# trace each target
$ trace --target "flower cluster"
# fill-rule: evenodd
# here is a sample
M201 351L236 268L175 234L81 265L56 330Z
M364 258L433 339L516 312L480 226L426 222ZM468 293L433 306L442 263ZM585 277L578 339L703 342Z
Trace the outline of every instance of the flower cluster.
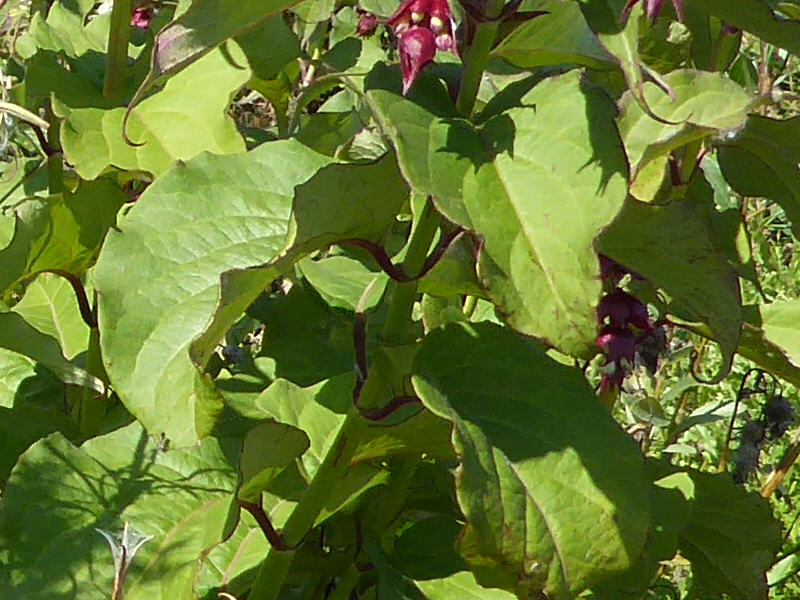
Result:
M600 260L602 278L613 286L613 290L602 298L597 308L597 317L602 329L596 339L596 344L604 353L606 361L602 369L600 388L601 394L617 395L625 377L633 367L637 355L651 372L655 372L659 356L663 354L665 343L665 334L662 328L654 326L650 318L645 304L632 295L618 287L622 277L629 274L635 279L641 280L640 276L630 272L614 261L601 255Z
M387 23L397 37L400 56L403 82L403 95L407 94L419 74L432 62L437 50L456 52L455 36L455 23L447 0L405 0Z
M775 440L783 436L791 425L795 422L796 416L794 408L786 398L780 395L776 395L771 397L763 408L761 418L757 420L747 420L740 430L739 438L740 442L733 471L733 479L735 483L744 484L757 469L761 451L768 440Z

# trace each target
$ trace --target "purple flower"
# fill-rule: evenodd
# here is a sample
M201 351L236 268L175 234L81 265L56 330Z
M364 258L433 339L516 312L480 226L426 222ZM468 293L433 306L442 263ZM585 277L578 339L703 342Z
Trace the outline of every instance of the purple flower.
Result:
M436 43L434 35L429 29L415 26L405 30L398 36L403 84L403 95L405 96L421 71L432 62L436 52Z
M374 34L378 24L378 20L375 14L364 12L360 12L359 17L359 21L357 27L357 34L361 37L368 37Z
M635 353L635 349L636 339L633 333L627 328L619 328L611 326L603 327L601 332L596 339L596 345L604 351L608 362L612 362L621 367L628 367L633 364Z
M142 6L135 9L132 14L130 24L134 27L144 30L148 29L154 15L154 11L152 7Z
M628 16L632 8L637 2L642 1L645 3L645 12L647 17L653 21L655 21L658 17L666 0L628 0L623 10L623 15ZM671 0L679 20L683 21L683 13L682 0Z
M634 360L636 340L634 335L629 329L610 326L605 326L596 339L596 345L602 350L606 357L606 362L602 370L600 385L600 393L612 393L619 389Z
M447 0L405 0L387 23L397 35L403 81L403 95L407 94L418 75L433 59L437 50L456 52L456 47L454 35L455 25Z
M653 326L651 322L645 305L635 297L618 288L602 298L597 309L598 318L602 324L607 317L612 326L619 328L625 328L630 324L641 330L649 332L653 330Z

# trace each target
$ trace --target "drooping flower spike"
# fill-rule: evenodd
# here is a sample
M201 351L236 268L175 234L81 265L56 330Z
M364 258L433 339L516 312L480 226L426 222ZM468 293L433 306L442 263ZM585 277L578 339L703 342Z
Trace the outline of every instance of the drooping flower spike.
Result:
M628 16L633 6L640 1L643 1L645 5L645 14L651 21L655 21L658 17L666 0L628 0L623 10L623 15ZM683 11L682 0L671 0L679 20L683 21Z
M433 59L437 50L456 52L455 35L455 23L447 0L405 0L394 14L387 22L397 37L400 56L403 82L403 95L407 94L419 74Z

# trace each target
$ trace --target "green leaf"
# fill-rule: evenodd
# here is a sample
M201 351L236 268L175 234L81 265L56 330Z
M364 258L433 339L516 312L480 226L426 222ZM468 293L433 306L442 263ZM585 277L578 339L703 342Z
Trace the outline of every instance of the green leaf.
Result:
M236 41L245 53L254 77L264 80L273 80L279 75L286 65L301 55L300 42L296 35L288 26L282 14L278 14L265 20L237 37Z
M59 103L55 108L58 115L64 118L60 135L61 143L67 158L83 179L94 179L111 166L128 171L143 171L158 177L178 160L187 160L205 151L221 154L239 153L245 150L244 142L233 121L226 113L232 94L250 79L249 69L239 66L244 60L243 54L234 45L228 45L230 59L220 51L213 53L168 83L163 90L131 110L126 132L131 141L141 145L129 145L123 137L123 125L126 109L73 108Z
M287 295L275 295L257 300L248 310L248 314L264 324L265 332L258 360L269 360L273 364L269 376L274 379L280 377L302 386L308 386L342 373L351 372L355 361L352 340L352 316L333 310L308 286L294 285Z
M781 47L796 55L800 54L800 22L781 19L769 8L768 3L757 0L742 0L732 3L727 0L683 0L688 7L697 9L720 18L725 23L751 33L767 42Z
M663 288L673 300L669 311L686 321L705 323L709 327L712 338L720 345L723 355L723 363L715 380L719 380L728 373L738 344L742 320L740 291L737 274L714 243L708 220L708 214L694 194L699 193L690 188L690 197L685 200L674 200L663 206L648 205L629 198L617 220L599 238L599 251L650 280L658 287Z
M738 351L743 356L751 360L757 365L794 385L800 385L800 311L800 301L791 300L775 302L764 305L751 305L743 307L745 320Z
M568 63L581 65L597 69L612 69L616 67L615 58L606 51L586 22L578 4L561 2L556 0L544 0L526 8L547 11L547 14L537 17L518 27L496 47L492 51L492 55L501 57L517 67L528 69L535 67Z
M249 513L243 511L237 527L231 536L223 543L213 548L203 559L201 569L196 586L199 598L220 598L216 593L223 590L237 598L244 597L249 590L255 577L255 570L264 559L269 549L269 545L263 532ZM279 528L282 523L276 523L273 517L273 525Z
M9 408L14 406L16 398L22 387L27 379L33 380L37 377L36 365L35 361L18 353L0 348L0 371L4 374L0 381L0 407L5 407Z
M627 3L623 0L581 0L580 6L587 22L607 51L616 58L630 92L638 104L649 114L653 114L644 97L644 78L641 59L639 55L639 22L643 12L640 4L634 4L626 19L624 12Z
M456 550L456 542L462 526L452 514L447 516L434 516L413 523L394 540L392 551L392 559L401 571L416 581L440 579L459 572L469 570L466 563Z
M113 588L114 563L107 543L95 528L117 533L126 522L139 533L153 536L135 556L124 587L127 600L188 600L195 597L192 589L201 556L220 540L236 479L215 439L189 450L160 452L137 423L115 432L89 441L78 449L57 433L38 441L24 454L12 472L3 495L3 508L0 519L0 552L11 549L0 583L8 599L76 597L89 600L107 600Z
M366 101L381 130L390 140L395 149L400 170L414 193L425 195L435 193L436 179L445 179L449 177L438 177L440 168L449 169L448 161L454 161L453 157L442 154L442 160L436 161L436 170L432 171L428 162L440 157L435 153L446 146L447 139L439 133L435 138L436 146L432 148L429 136L433 136L432 127L440 117L447 120L459 118L452 102L440 84L425 77L418 79L408 98L401 96L399 92L400 82L399 73L384 66L379 63L371 72L365 83ZM437 172L437 177L432 177L431 172ZM460 146L454 150L461 152Z
M514 108L489 122L483 134L501 149L493 161L467 173L464 183L464 202L473 229L485 239L478 263L479 275L491 299L510 326L524 334L534 336L568 354L584 354L593 347L598 321L594 310L601 290L598 261L593 245L596 236L614 219L626 195L626 163L613 121L616 107L602 91L581 83L579 73L573 72L541 82L522 99L526 107Z
M74 290L66 279L50 273L43 273L27 286L24 298L13 307L13 311L18 313L29 323L39 331L57 340L65 357L70 360L87 349L89 340L89 328L81 318Z
M374 565L377 577L377 585L376 600L427 600L414 582L397 570L376 539L369 538L364 541L364 550Z
M666 156L672 151L690 142L709 137L722 131L733 130L744 125L752 99L750 95L737 84L721 74L692 70L677 70L665 75L663 79L674 95L674 100L654 83L645 83L643 89L644 98L647 104L656 115L675 124L659 122L646 114L632 93L628 91L620 101L619 129L625 145L634 178L652 161L657 161L662 173L665 166ZM649 200L649 196L640 199Z
M0 252L0 289L4 299L9 300L13 291L27 279L40 272L48 270L62 270L79 276L93 264L108 229L115 224L118 210L127 199L121 189L106 179L81 184L75 192L43 198L30 198L20 203L15 210L16 225L14 235L9 245Z
M418 283L419 292L435 296L470 295L478 297L485 297L484 292L477 277L475 252L476 245L472 237L461 235L447 248L435 265Z
M328 160L291 140L264 144L248 154L229 156L202 155L185 164L178 165L151 185L120 224L121 232L111 234L105 243L96 267L95 283L99 293L99 314L103 359L113 385L126 407L147 427L157 433L165 431L175 444L191 443L208 432L219 401L209 397L210 390L187 354L190 343L205 327L218 299L220 274L231 267L256 265L278 254L287 231L294 186L311 177ZM225 333L224 329L210 341L213 349Z
M63 2L57 1L52 4L45 20L39 11L32 16L29 28L20 41L23 56L28 57L38 49L64 53L71 58L83 55L90 51L105 53L106 49L111 15L98 15L84 26L85 14L71 10Z
M304 468L309 475L313 475L317 470L343 422L351 401L352 383L352 375L348 374L304 388L279 378L256 399L254 407L263 418L271 418L278 422L302 430L308 436L309 444L308 450L301 457Z
M533 597L542 592L555 599L570 598L600 579L629 566L640 555L649 522L647 492L640 451L603 408L579 371L551 361L539 345L490 323L449 325L427 335L415 359L412 383L428 409L453 423L452 442L462 462L456 473L457 500L468 523L458 542L480 585L502 587L522 597Z
M593 590L604 592L604 598L640 598L651 586L656 576L661 562L672 559L677 551L679 534L689 521L694 497L694 484L689 474L678 471L668 463L651 459L646 462L646 469L648 476L652 482L650 486L650 504L652 519L642 554L633 564L631 568L605 581Z
M299 262L300 270L308 281L330 306L355 311L364 294L366 295L363 305L360 310L364 311L374 307L380 300L388 281L388 276L381 271L376 272L367 268L361 261L341 255L336 255L317 260L305 259Z
M270 17L295 4L297 0L195 0L187 10L158 33L152 56L150 71L131 102L131 106L137 105L151 87L188 67L227 40L253 29Z
M513 600L517 597L506 591L494 588L484 588L476 582L474 574L468 571L462 571L444 578L419 581L415 581L416 585L425 595L428 600L451 600L455 598L462 600Z
M353 375L348 373L303 389L286 380L278 379L254 401L249 418L273 418L278 424L307 434L308 448L300 458L303 482L314 476L336 437L352 404ZM315 527L331 516L353 505L363 493L375 486L384 484L388 478L388 471L363 462L355 463L366 458L362 455L356 458L344 476L329 493L326 504L315 522ZM282 496L276 482L269 492L277 496ZM296 500L297 495L288 495L292 500Z
M347 164L331 164L321 169L310 179L296 188L290 233L284 252L273 260L262 254L262 260L250 264L266 264L262 267L227 271L222 277L222 292L214 317L203 333L193 344L192 355L197 364L204 365L221 337L274 278L309 253L344 239L357 238L378 242L395 221L396 216L408 196L408 191L392 155L388 155L377 162L363 165ZM377 196L375 190L381 190Z
M695 486L695 497L689 523L680 535L679 546L681 554L692 563L693 584L692 593L700 597L715 597L725 593L733 600L748 600L767 597L766 572L773 563L775 555L781 543L780 527L773 517L769 503L757 494L736 486L728 474L716 474L692 472L691 476Z
M53 338L40 332L24 320L21 315L14 312L0 312L0 348L4 348L28 357L49 368L61 380L66 383L83 386L93 390L100 394L105 394L106 386L101 380L69 362L63 355L58 342Z
M278 474L308 449L310 443L307 435L301 429L276 422L266 422L255 426L245 437L240 462L241 483L237 494L238 498L250 502L259 502L261 494Z
M800 235L800 174L797 167L800 157L800 116L782 121L754 115L749 117L744 128L723 139L719 151L719 162L725 178L738 193L747 196L764 196L779 203L791 221L795 235Z
M55 431L60 431L72 438L76 438L80 435L77 425L68 417L53 410L27 406L28 407L0 408L0 489L4 488L5 480L9 475L19 456L33 443ZM55 396L50 399L55 403Z

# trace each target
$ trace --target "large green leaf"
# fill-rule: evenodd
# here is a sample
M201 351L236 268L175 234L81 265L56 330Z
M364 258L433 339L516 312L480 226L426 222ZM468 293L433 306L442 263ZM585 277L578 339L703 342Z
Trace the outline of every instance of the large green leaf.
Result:
M649 459L646 464L647 475L652 482L650 486L650 503L652 519L643 551L638 560L634 562L631 568L605 581L593 589L602 599L615 600L641 598L652 585L662 561L671 560L675 555L678 548L679 535L689 521L694 497L694 484L689 474L678 471L666 462Z
M13 311L21 314L26 321L43 333L57 340L65 357L70 360L87 349L89 340L89 328L81 317L74 290L67 280L59 276L48 273L43 273L27 286L23 299L13 307Z
M20 354L30 358L48 368L60 379L66 383L87 387L101 394L106 393L106 386L101 380L88 373L83 369L69 362L64 356L57 340L37 330L24 320L22 316L15 312L0 312L0 347Z
M195 0L188 9L158 34L152 56L150 71L131 104L136 104L152 86L188 67L225 41L244 33L260 24L271 16L295 4L297 0Z
M502 57L513 65L526 69L540 66L571 63L602 69L614 68L616 61L599 42L596 35L588 26L577 3L554 0L546 0L527 5L526 9L546 10L546 14L536 18L518 27L496 47L492 51L493 55Z
M795 235L800 235L800 172L797 167L800 157L800 116L782 121L754 115L749 117L744 128L723 139L719 151L719 162L726 179L735 190L744 196L764 196L781 204L792 223Z
M285 241L294 189L329 161L292 140L264 144L248 154L232 156L202 155L184 165L178 165L151 185L120 224L121 231L110 234L98 261L95 278L100 300L99 313L103 358L113 385L128 409L151 431L164 432L178 444L189 443L208 432L217 401L208 397L208 387L189 358L188 348L193 338L202 332L213 310L219 294L219 275L228 269L259 264L278 254ZM212 349L224 335L224 330L211 341Z
M728 373L739 339L742 320L741 302L738 275L714 242L709 226L706 208L702 206L695 190L690 188L690 197L685 200L674 200L663 206L648 205L629 199L616 221L604 232L599 241L599 250L603 253L650 280L657 286L663 288L673 301L669 311L687 321L705 323L722 350L724 361L716 378L724 377Z
M396 219L397 214L408 196L408 189L401 176L393 155L389 154L377 162L362 165L350 164L331 164L323 168L312 178L296 189L290 232L285 250L279 256L271 257L263 253L261 260L250 264L263 264L259 268L232 270L223 274L221 297L212 321L193 345L191 354L198 365L205 364L219 339L278 274L312 251L326 247L343 239L358 238L375 242L380 241Z
M220 541L236 478L215 439L189 450L160 451L139 425L134 424L105 436L94 439L77 448L57 433L38 441L24 454L12 472L3 495L0 517L0 553L8 561L0 576L3 597L10 600L28 598L73 598L105 600L111 595L115 567L108 546L96 527L117 534L126 522L138 532L152 537L134 557L124 589L127 600L193 600L193 585L201 556Z
M571 598L594 582L629 566L640 555L649 521L648 498L641 454L633 441L622 432L597 399L579 371L560 365L547 357L542 347L494 324L452 324L427 335L414 362L413 386L429 410L453 423L452 442L461 462L456 474L457 500L468 522L458 544L480 584L505 588L523 597L534 597L542 591L554 599Z
M750 95L736 83L718 73L692 70L675 70L662 78L674 95L673 99L654 83L644 83L644 98L651 110L660 117L676 124L657 121L646 113L631 92L627 92L620 101L619 129L625 145L634 178L652 161L657 161L653 167L662 177L666 166L666 154L688 143L725 131L739 128L744 125L751 100ZM646 193L642 200L651 199ZM656 178L656 183L660 185L660 179Z
M611 222L621 207L626 194L626 164L614 122L615 106L601 90L583 84L577 71L565 75L543 81L522 98L525 107L511 109L488 123L483 133L499 151L492 161L468 172L464 181L464 203L473 229L485 239L478 263L479 274L491 299L510 325L524 334L538 337L567 354L583 354L593 345L597 327L595 308L601 289L597 257L593 246L596 235Z
M68 159L83 179L94 179L110 166L132 171L142 171L158 176L178 160L187 160L204 151L220 154L244 152L245 144L232 119L226 113L231 97L250 77L250 69L240 66L246 62L240 49L230 43L227 56L221 51L214 52L169 82L164 89L131 110L125 133L136 145L129 144L123 137L124 107L105 110L98 108L74 108L56 102L56 112L65 119L60 132L61 144Z
M775 555L781 544L780 525L775 521L769 503L757 494L748 492L732 483L730 475L690 472L695 486L695 494L692 511L688 524L679 537L680 553L692 563L693 583L693 596L708 598L726 594L733 600L767 599L766 572L773 563Z
M800 385L800 331L800 300L774 302L766 305L744 307L744 325L738 351L743 356L751 360L760 367L795 385Z
M259 502L263 491L267 488L273 479L308 448L309 442L307 435L301 430L286 424L275 422L265 422L257 425L249 431L244 440L240 462L241 483L236 497L249 502Z
M770 8L768 3L761 0L738 0L734 3L727 0L683 0L687 6L714 15L730 25L749 32L768 42L781 47L796 55L800 55L800 22L782 19L776 16Z
M46 270L62 270L79 276L93 264L108 229L115 224L118 211L127 198L119 187L105 179L81 184L75 192L43 198L30 198L20 203L15 209L16 222L14 236L9 245L0 252L0 291L4 299L9 299L16 286L37 273Z

